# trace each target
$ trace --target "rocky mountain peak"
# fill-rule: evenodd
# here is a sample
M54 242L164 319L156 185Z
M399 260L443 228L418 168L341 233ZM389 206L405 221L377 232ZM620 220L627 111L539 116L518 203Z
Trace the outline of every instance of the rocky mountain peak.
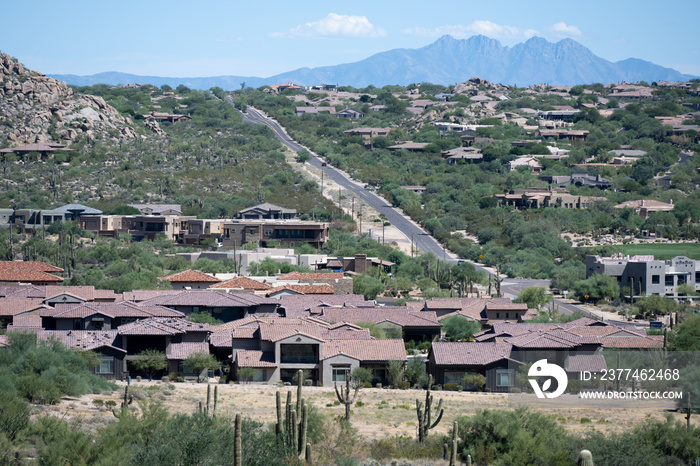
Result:
M122 139L137 137L131 120L123 117L100 97L95 96L74 94L72 89L64 82L27 69L19 62L7 54L0 54L0 147L7 146L13 147L24 144L48 142L60 142L68 145L77 138L84 138L90 141L108 136L116 142Z

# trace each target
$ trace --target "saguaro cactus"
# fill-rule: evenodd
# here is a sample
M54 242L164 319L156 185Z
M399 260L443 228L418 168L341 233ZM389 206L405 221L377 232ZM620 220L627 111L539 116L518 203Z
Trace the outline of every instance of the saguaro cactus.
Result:
M441 398L435 411L438 411L437 419L431 423L431 412L433 400L433 396L431 394L431 388L433 380L431 374L429 377L429 382L426 393L426 398L424 403L417 399L416 404L418 423L418 432L419 442L422 442L427 439L429 430L432 429L438 425L442 417L444 410L442 406L443 401Z
M286 400L284 420L282 416L282 410L281 393L278 391L276 395L277 420L276 429L276 434L282 436L283 441L289 446L295 449L298 455L302 455L306 449L307 428L308 422L307 418L308 414L308 408L302 395L303 377L303 371L299 370L298 379L296 410L292 405L292 392L288 391Z
M128 405L132 403L133 399L129 394L129 387L127 384L124 391L123 400L118 411L115 409L112 410L113 414L116 418L121 418L128 410Z
M345 386L341 394L338 388L337 383L335 383L335 391L339 402L345 405L345 418L348 422L350 419L351 405L355 402L360 386L359 384L356 384L353 395L351 395L350 383L350 379L349 374L346 374L346 381Z
M241 415L237 413L235 418L234 437L234 466L242 466L242 452L241 429Z
M453 425L451 450L449 462L449 466L456 466L457 462L457 456L458 456L457 452L458 448L457 449L458 439L458 422L454 421Z
M593 459L591 452L587 450L582 450L579 454L577 462L577 466L594 466Z

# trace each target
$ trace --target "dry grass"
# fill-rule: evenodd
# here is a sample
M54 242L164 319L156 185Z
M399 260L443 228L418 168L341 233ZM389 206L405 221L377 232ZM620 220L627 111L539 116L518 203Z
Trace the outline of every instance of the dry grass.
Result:
M674 408L673 402L655 401L613 401L586 406L575 396L565 395L555 400L538 400L534 395L457 392L434 391L435 404L443 397L445 410L442 422L431 433L448 434L452 420L457 416L473 414L477 409L514 409L521 406L552 416L570 432L583 432L593 429L603 432L622 432L648 419L663 420L665 414ZM426 392L415 390L392 390L371 388L361 390L357 399L365 406L353 406L351 423L366 440L385 438L398 435L416 436L416 416L415 403L417 398L424 399ZM283 399L289 389L296 397L296 387L282 387L267 385L250 384L246 385L218 385L218 400L217 415L232 416L236 413L266 423L275 422L275 392L282 389ZM206 384L143 382L132 382L131 391L137 399L153 398L161 401L171 413L194 413L200 401L206 405ZM71 418L77 417L96 425L102 424L91 417L112 417L109 410L94 403L95 399L119 403L123 392L119 389L110 395L86 395L78 399L66 397L60 405L47 408L54 415ZM304 397L324 414L335 417L344 415L344 406L337 403L333 388L304 387ZM682 414L673 413L674 418L686 422ZM581 418L589 418L591 422L581 422Z

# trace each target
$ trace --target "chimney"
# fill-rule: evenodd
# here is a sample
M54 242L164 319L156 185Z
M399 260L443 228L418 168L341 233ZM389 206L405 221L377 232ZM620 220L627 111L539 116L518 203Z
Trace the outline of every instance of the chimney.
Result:
M355 257L355 261L354 272L359 274L364 273L366 272L367 268L367 255L365 254L356 254Z

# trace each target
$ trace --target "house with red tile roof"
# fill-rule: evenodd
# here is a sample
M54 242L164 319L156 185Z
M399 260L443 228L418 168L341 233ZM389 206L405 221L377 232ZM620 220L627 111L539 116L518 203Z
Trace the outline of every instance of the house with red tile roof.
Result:
M373 371L375 383L386 383L386 370L390 360L406 361L404 342L400 339L377 340L371 337L368 330L352 325L332 325L314 318L291 319L287 318L259 318L249 317L243 322L237 321L218 326L210 338L210 343L233 352L231 356L232 369L234 373L245 367L256 369L255 382L275 383L279 381L291 381L298 369L310 370L313 383L330 387L336 382L343 382L348 374L357 367L365 367Z
M194 291L189 290L157 296L141 302L143 304L161 305L182 312L186 316L192 313L205 312L224 322L243 318L251 314L276 315L279 302L273 298L268 298L254 294L241 292L227 293L210 290Z
M271 290L272 286L266 283L247 277L236 277L236 278L213 284L209 287L210 289L231 291L231 290L251 292Z
M116 303L57 304L54 308L43 309L40 314L42 318L42 327L46 329L67 330L111 330L123 325L142 319L146 319L154 317L179 318L186 317L183 313L163 306L140 303L135 303L128 301L121 301Z
M54 274L64 272L63 269L42 262L28 261L0 261L0 285L5 284L18 284L22 283L40 285L50 285L62 282L63 278Z
M209 354L209 347L208 340L211 330L209 324L194 323L181 318L152 317L120 326L117 330L121 340L122 348L128 352L125 360L127 372L131 375L136 375L134 368L128 363L133 360L139 358L138 353L148 349L165 352L168 363L166 373L177 372L196 377L200 374L189 373L182 363L189 355L198 352Z
M179 272L160 278L160 280L169 281L174 290L184 290L205 289L209 288L212 284L220 283L221 280L210 275L196 270L189 269L184 271Z

